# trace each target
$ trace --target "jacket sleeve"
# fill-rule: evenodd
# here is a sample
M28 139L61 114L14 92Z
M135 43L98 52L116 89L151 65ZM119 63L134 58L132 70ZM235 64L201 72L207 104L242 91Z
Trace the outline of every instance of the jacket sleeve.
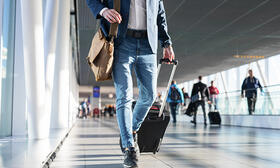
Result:
M165 11L163 1L161 0L159 2L159 7L157 19L158 31L158 36L161 46L163 47L167 45L171 45L172 44L171 39L168 33L167 23Z
M263 91L262 85L260 84L259 79L257 85L258 85L261 91Z
M217 87L216 88L216 93L218 96L219 92L219 91Z
M245 83L247 82L245 82L247 78L245 78L242 85L241 90L241 95L243 95L244 91L245 89L246 91L246 84Z
M93 14L96 19L100 19L102 16L99 14L102 9L106 7L105 5L101 3L101 0L87 0L88 7L90 8Z
M208 87L206 86L205 94L207 98L207 100L210 100L210 95Z
M195 85L194 83L191 94L191 99L195 94Z

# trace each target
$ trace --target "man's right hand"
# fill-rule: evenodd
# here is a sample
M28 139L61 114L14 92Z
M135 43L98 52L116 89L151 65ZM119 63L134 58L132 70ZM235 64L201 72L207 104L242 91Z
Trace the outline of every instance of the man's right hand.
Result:
M103 13L102 15L108 22L113 23L118 23L120 24L122 20L122 18L120 14L114 9L106 9Z

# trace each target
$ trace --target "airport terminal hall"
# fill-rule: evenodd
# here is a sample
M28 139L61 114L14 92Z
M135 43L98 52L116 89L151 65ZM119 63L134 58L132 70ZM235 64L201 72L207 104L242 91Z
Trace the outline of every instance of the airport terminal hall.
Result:
M0 0L0 168L280 168L280 0Z

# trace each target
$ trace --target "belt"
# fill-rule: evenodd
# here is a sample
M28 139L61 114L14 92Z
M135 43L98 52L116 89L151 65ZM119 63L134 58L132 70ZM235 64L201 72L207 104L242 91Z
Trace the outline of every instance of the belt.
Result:
M138 30L128 29L126 35L134 38L140 38L138 39L143 38L147 38L148 37L147 32L147 30Z

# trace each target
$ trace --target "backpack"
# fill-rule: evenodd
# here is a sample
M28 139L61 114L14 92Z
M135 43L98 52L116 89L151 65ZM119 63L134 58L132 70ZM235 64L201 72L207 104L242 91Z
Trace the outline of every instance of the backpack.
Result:
M181 96L179 92L176 87L172 86L174 87L171 87L171 93L170 97L172 101L176 101L181 100Z

